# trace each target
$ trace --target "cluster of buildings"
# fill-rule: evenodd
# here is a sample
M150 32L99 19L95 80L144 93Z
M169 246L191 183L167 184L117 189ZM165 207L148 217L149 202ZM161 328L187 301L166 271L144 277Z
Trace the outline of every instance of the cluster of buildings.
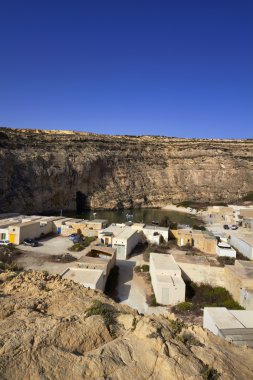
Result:
M234 205L227 206L211 206L207 208L207 212L210 223L224 223L230 225L236 225L241 226L247 228L252 228L253 224L253 207L238 206Z
M96 219L94 220L84 220L71 218L67 218L59 216L42 216L34 215L30 216L20 215L11 215L0 220L0 240L7 240L11 243L18 245L22 243L26 239L38 239L52 233L63 236L69 236L73 233L81 233L85 236L98 236L98 231L104 228L108 225L108 221Z
M141 243L146 240L153 244L159 244L163 241L168 242L169 236L169 228L143 224L139 223L131 223L123 224L114 223L99 232L98 237L101 244L112 246L113 248L117 249L117 259L127 259L131 253L138 243Z

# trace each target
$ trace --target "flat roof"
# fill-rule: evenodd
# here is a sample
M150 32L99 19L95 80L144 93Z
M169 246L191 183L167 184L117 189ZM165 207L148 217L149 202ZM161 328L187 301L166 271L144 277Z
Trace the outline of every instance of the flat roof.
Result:
M180 269L175 260L173 256L169 254L151 253L150 254L150 258L152 258L156 270L180 270Z
M114 237L116 238L123 239L127 239L133 235L136 234L136 231L130 227L126 227L116 236Z
M62 274L62 278L72 280L83 285L96 284L103 273L103 271L99 269L79 268L69 268Z
M213 320L218 329L228 329L241 328L245 328L242 324L227 308L223 307L205 307L203 311L207 311L209 315ZM253 310L252 312L252 318L253 316Z
M108 233L113 233L114 236L116 236L122 231L123 227L116 226L110 225L110 226L106 228L99 232L103 233L101 234L105 233L110 232ZM125 226L124 228L126 228Z
M25 227L33 224L37 224L40 223L41 219L33 219L35 220L31 220L26 222L15 223L17 224L13 223L9 225L11 226L18 227Z
M111 233L112 233L115 238L127 239L128 238L136 233L136 231L132 228L124 225L120 226L114 226L112 225L99 232L105 235L109 236L111 236L106 234Z

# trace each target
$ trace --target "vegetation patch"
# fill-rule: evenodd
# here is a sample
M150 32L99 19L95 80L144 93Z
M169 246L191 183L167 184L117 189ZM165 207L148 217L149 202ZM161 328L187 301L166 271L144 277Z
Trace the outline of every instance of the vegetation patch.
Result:
M193 310L193 304L190 302L185 301L187 302L182 302L176 305L175 308L178 312L183 313L188 312Z
M48 260L54 262L65 263L72 262L77 260L77 258L76 258L70 254L68 253L63 253L65 254L58 255L54 255L49 257Z
M106 326L108 327L112 325L116 324L116 316L117 312L113 306L109 304L103 303L102 302L98 300L94 300L93 303L90 308L86 310L85 315L87 317L98 315L102 316L103 319Z
M77 252L81 251L87 247L94 241L98 238L94 237L86 237L85 240L84 240L79 243L73 244L73 246L68 249L71 251Z
M21 252L21 251L16 248L15 246L11 245L7 246L0 246L0 270L4 271L9 270L7 271L12 271L17 272L22 270L22 268L18 267L16 263L13 261L15 257L22 253Z
M186 328L186 325L183 323L184 322L178 319L174 320L169 320L169 326L172 333L174 337L179 334L180 334L183 328Z
M218 256L220 257L217 257L218 262L223 266L228 265L234 265L235 261L235 258L223 256Z
M185 346L189 348L193 346L199 346L203 347L204 346L193 334L186 332L188 333L183 333L183 334L178 336L178 340L182 342Z
M145 264L144 265L136 266L134 269L134 270L136 273L145 272L149 272L149 265Z
M212 368L205 364L204 364L202 369L201 374L204 380L218 380L221 376L221 375L216 369Z
M242 306L232 298L231 294L223 287L213 287L208 284L198 284L191 282L186 282L186 302L181 303L173 307L172 311L176 314L184 316L201 316L203 313L203 307L226 307L227 309L238 310L245 310Z
M244 308L240 306L238 302L234 301L230 293L225 288L221 287L213 287L208 284L200 284L200 285L193 283L188 283L191 289L193 294L192 301L193 305L199 308L202 308L210 306L215 307L225 307L229 309L239 310L243 310Z

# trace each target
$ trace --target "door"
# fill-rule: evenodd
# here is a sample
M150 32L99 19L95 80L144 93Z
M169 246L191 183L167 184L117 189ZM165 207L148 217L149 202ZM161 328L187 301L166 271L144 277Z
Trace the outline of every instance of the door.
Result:
M126 246L118 245L113 246L117 249L117 259L126 259L125 247Z
M61 233L61 227L58 227L57 230L58 235L62 234Z
M9 239L10 243L13 243L14 245L15 241L15 234L9 234Z

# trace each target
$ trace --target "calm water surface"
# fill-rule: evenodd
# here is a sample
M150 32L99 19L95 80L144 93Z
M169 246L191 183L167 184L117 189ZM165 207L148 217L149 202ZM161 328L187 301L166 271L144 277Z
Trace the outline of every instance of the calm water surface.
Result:
M130 220L134 222L142 222L150 225L154 221L161 222L167 218L169 218L171 222L182 224L187 224L191 226L194 224L204 224L201 220L195 216L173 211L158 209L146 209L142 209L126 210L119 210L115 211L109 210L86 211L79 215L73 212L63 212L63 216L68 216L81 218L86 219L107 219L111 223L121 223Z

